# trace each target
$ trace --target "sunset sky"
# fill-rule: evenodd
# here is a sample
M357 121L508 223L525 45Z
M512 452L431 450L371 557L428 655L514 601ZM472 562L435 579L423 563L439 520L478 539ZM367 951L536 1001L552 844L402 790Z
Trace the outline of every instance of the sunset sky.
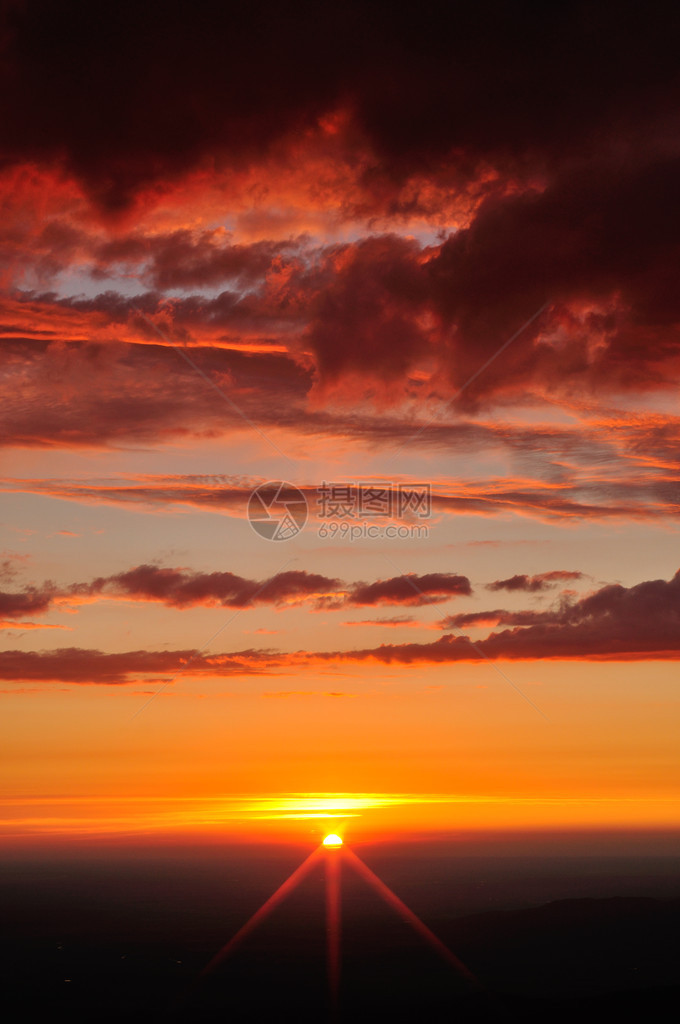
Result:
M555 9L516 3L385 5L193 5L15 2L7 3L0 29L0 329L2 340L0 599L3 780L0 829L9 842L97 836L319 837L330 829L351 836L556 827L678 825L678 661L680 657L679 477L678 472L680 78L676 55L679 14L652 17L643 5L571 3ZM252 490L271 480L297 486L309 508L305 526L288 539L264 539L247 519Z

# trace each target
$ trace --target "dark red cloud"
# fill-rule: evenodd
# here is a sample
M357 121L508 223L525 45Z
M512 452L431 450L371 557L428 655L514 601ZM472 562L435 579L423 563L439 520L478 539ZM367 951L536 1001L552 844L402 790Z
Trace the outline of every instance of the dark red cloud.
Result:
M266 274L284 257L293 258L301 246L292 241L274 241L264 240L248 244L233 244L225 231L205 231L197 234L187 230L180 230L168 235L158 237L126 236L93 246L92 256L95 263L95 277L105 277L113 267L138 268L142 279L152 290L187 289L230 284L243 288L264 283Z
M327 267L333 272L311 303L311 323L307 338L316 355L319 373L323 382L336 382L345 373L358 372L369 377L387 375L388 379L402 379L424 358L428 335L418 320L427 311L427 280L419 265L420 250L416 241L388 236L366 239L353 246L343 246L329 253ZM392 354L388 361L385 357L388 351Z
M195 651L170 651L164 652L136 651L113 654L78 648L65 648L52 651L33 652L9 651L0 652L0 678L20 681L57 681L81 684L103 684L116 685L133 682L141 676L163 674L159 681L168 682L174 675L211 674L217 675L252 674L257 671L255 666L258 661L265 663L268 659L267 653L248 650L241 654L223 655L202 655Z
M204 382L171 346L162 343L131 346L113 341L85 345L49 340L49 344L39 341L5 341L1 362L7 380L21 378L21 392L9 395L0 415L4 436L19 445L97 447L133 440L147 442L176 438L213 436L251 428L250 422L296 424L296 411L309 385L309 372L279 354L237 352L209 346L193 348L191 358L205 375L214 379L232 404Z
M300 278L272 296L226 291L213 300L196 296L167 302L152 292L133 301L110 291L89 300L56 300L54 296L16 295L3 303L0 327L5 337L0 358L8 388L0 415L4 443L18 445L104 446L129 440L161 442L184 437L226 436L249 425L171 346L191 340L190 357L254 425L288 429L301 435L349 436L365 443L399 447L407 442L442 449L477 449L493 443L509 449L517 459L531 459L538 472L566 475L565 461L623 461L622 469L639 477L641 454L673 474L673 452L678 436L678 417L649 416L627 423L621 416L573 427L509 426L463 419L429 424L426 413L405 420L396 413L376 415L364 406L358 412L344 407L320 408L309 403L316 370L289 352L266 351L303 330L315 301ZM337 378L361 372L359 345L341 340L337 326L352 315L349 285L323 273L314 328L320 365ZM387 380L396 394L395 378L379 370L380 359L390 360L403 371L415 353L410 339L418 324L407 317L390 344L391 306L379 297L362 311L372 329L372 338L362 334L365 362L373 362L373 378L384 396ZM356 252L347 249L334 263L333 274L352 276ZM521 337L503 355L501 387L507 387L509 364L522 349ZM437 360L447 351L428 334L419 351ZM410 398L426 398L432 383L411 380ZM373 240L370 248L379 264L392 241ZM338 304L337 317L323 296L336 290L347 301ZM678 481L657 480L658 497L666 498ZM372 289L370 267L365 263L361 295ZM671 359L675 344L669 334L661 357ZM620 504L618 496L608 499L607 484L598 489L605 503ZM236 351L228 345L258 345L261 351ZM529 386L533 369L525 367L518 376ZM396 242L402 260L414 244ZM385 268L376 290L387 288L390 276ZM652 342L646 347L650 359L657 359ZM405 302L408 289L394 286ZM567 332L561 352L571 346ZM494 373L495 362L482 376Z
M442 628L463 628L469 625L504 625L516 627L492 634L477 644L487 656L515 658L598 658L674 658L680 656L680 571L668 582L661 580L644 582L628 588L618 585L608 585L590 595L577 600L563 597L553 609L542 611L524 611L514 612L499 610L450 616L441 623Z
M422 625L411 616L405 615L399 615L386 618L344 621L342 624L348 626L383 626L398 627L405 626L414 627Z
M479 627L494 627L498 625L515 626L528 626L538 623L554 621L552 613L545 611L530 610L516 611L510 611L502 609L494 609L485 611L461 613L448 616L438 624L442 630L463 629L470 626Z
M461 575L441 573L431 573L426 575L409 574L369 583L354 584L349 591L345 603L360 606L370 606L384 604L400 604L416 606L430 604L456 596L469 596L473 591L468 578Z
M312 321L306 336L315 354L321 381L332 384L342 375L355 374L377 383L381 379L406 381L434 364L443 374L430 378L428 390L469 409L524 396L595 394L601 390L625 392L667 387L680 371L680 303L668 272L680 257L680 221L673 198L680 178L680 161L661 153L656 161L621 167L612 159L597 166L568 167L538 191L506 196L492 196L483 202L469 226L450 236L440 248L424 252L402 238L367 240L346 253L312 307ZM497 350L519 330L516 340L494 361Z
M30 586L16 593L0 592L0 617L19 618L24 615L47 612L59 602L66 603L98 597L118 597L132 600L155 601L178 609L201 606L219 606L243 609L265 604L277 606L309 600L316 609L335 609L349 606L396 605L422 605L472 593L467 577L450 574L405 575L370 584L363 582L345 584L340 580L301 570L287 570L265 580L251 580L229 572L201 573L183 569L144 564L122 573L96 579L88 583L75 583L59 588L48 582L40 588Z
M97 580L81 589L89 593L114 594L135 599L156 600L174 607L214 604L239 608L253 607L258 604L282 604L300 599L314 598L318 608L339 608L348 606L403 605L424 605L458 596L471 594L472 588L466 576L438 573L422 575L410 574L370 583L343 584L339 580L308 572L294 570L283 572L265 581L248 580L228 572L197 573L148 565L142 565L128 572Z
M198 573L183 569L167 568L151 565L140 565L128 571L107 577L100 577L89 583L75 583L61 588L45 583L42 588L30 587L15 593L0 592L0 617L19 618L28 614L46 613L57 604L100 597L120 597L131 600L154 601L176 608L203 606L219 606L237 608L251 608L261 604L281 605L307 599L319 599L321 595L341 592L341 581L312 573L294 570L283 572L267 580L250 580L229 572Z
M562 599L554 609L544 612L490 612L452 618L443 625L466 621L469 625L493 618L516 625L474 643L465 636L446 635L431 643L385 644L375 648L328 652L302 652L282 656L281 664L303 664L307 661L360 661L373 660L384 663L440 663L486 659L530 660L553 659L602 660L680 660L680 570L672 579L648 581L627 588L620 585L608 585L579 600Z
M51 681L120 684L149 673L219 675L261 673L274 669L310 666L316 663L377 661L386 664L437 664L484 659L515 660L565 659L588 660L680 660L680 571L669 581L646 581L629 588L618 585L607 586L577 602L563 602L559 608L549 613L532 613L523 620L532 624L506 629L474 644L465 636L446 635L431 643L385 644L372 648L332 652L316 651L285 653L268 650L249 650L220 654L203 654L193 651L155 652L141 651L113 654L72 648L39 653L10 651L0 654L0 678L21 681Z
M506 579L495 581L487 585L487 589L494 591L504 590L513 591L540 592L549 589L559 584L583 579L583 573L575 571L556 570L530 576L525 574L518 574Z
M6 340L2 367L21 380L21 406L8 405L6 436L14 444L106 444L121 438L145 439L226 433L243 422L171 347L189 342L196 363L254 423L295 427L305 435L323 430L361 434L372 401L396 405L404 399L479 408L518 399L542 402L549 393L572 405L604 391L646 391L669 388L680 371L680 310L668 271L680 255L674 248L680 232L670 212L677 174L668 168L646 182L631 182L617 207L606 179L585 217L569 181L530 195L498 197L483 203L472 223L439 246L424 249L413 240L387 234L321 250L264 241L246 247L217 242L211 233L120 239L99 248L104 270L116 259L144 260L137 272L155 288L228 283L220 295L165 298L159 289L131 299L110 290L91 299L59 299L52 293L18 292L6 298L0 311L0 331ZM319 410L319 398L335 387L359 415ZM493 362L498 350L549 298L548 305ZM443 431L439 423L426 431L421 441L439 446ZM396 416L381 432L395 440L405 428ZM528 447L517 429L507 443ZM625 209L628 237L621 237L621 211ZM662 443L658 423L649 444ZM476 428L463 424L462 432L473 436ZM522 237L521 254L515 253L516 238ZM277 384L285 393L275 402Z
M539 193L484 201L470 227L449 238L428 268L432 276L434 306L467 343L452 352L451 377L459 387L498 348L498 344L545 302L551 303L546 319L536 321L510 348L502 364L494 364L467 389L462 401L469 404L523 381L540 392L545 387L632 390L663 385L665 375L677 369L680 352L676 327L680 318L680 305L669 281L668 267L678 256L678 219L672 199L680 173L677 157L662 153L643 162L631 156L623 166L612 157L563 170Z
M0 619L4 618L17 619L30 614L38 614L48 611L57 592L57 588L52 584L46 583L41 587L30 586L19 592L13 593L0 591Z
M266 603L278 605L293 600L337 591L341 586L340 581L317 574L293 570L283 572L265 581L249 580L229 572L199 573L150 565L141 565L127 572L97 580L82 588L89 593L113 594L136 599L159 601L170 606L179 608L215 604L227 607L244 608Z

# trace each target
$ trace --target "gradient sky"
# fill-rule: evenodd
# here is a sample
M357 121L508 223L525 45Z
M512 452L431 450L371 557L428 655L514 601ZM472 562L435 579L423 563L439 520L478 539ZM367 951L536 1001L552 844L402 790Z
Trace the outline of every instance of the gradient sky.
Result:
M679 15L630 4L571 4L555 10L515 3L341 6L250 4L244 9L183 5L16 2L8 4L0 32L0 285L3 438L0 597L4 833L8 838L177 831L223 835L320 834L328 824L352 834L491 828L677 825L680 772L677 755L680 598L678 437L680 84L675 47ZM287 541L266 541L248 523L248 496L266 481L286 481L302 490L310 510L304 529ZM355 501L344 518L324 516L318 489L327 483L391 495L430 487L430 515L361 516ZM342 527L372 528L350 539Z

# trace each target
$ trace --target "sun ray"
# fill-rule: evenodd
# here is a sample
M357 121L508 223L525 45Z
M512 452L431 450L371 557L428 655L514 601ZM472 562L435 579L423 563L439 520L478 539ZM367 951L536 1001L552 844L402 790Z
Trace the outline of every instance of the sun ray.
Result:
M326 914L327 936L327 958L328 976L331 1005L333 1012L337 1014L340 976L340 858L337 851L334 847L330 847L326 856Z
M444 959L469 983L475 988L481 990L481 983L462 962L402 901L353 851L344 846L343 852L355 869L402 918Z
M272 912L279 903L296 888L313 867L319 858L322 847L317 847L301 864L277 889L212 959L202 971L201 976L205 976L213 971L228 958L243 940L268 914Z

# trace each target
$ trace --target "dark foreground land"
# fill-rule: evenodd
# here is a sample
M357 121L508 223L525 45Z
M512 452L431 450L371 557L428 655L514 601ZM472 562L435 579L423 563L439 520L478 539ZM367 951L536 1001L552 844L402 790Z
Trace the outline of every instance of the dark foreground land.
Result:
M614 1014L623 1020L676 1021L680 1008L680 881L671 857L461 857L432 848L390 853L367 849L361 855L473 972L483 988L477 993L362 881L344 869L342 881L342 968L338 1007L331 1007L327 977L324 873L317 870L209 978L200 978L206 963L300 861L300 850L271 853L241 851L197 856L185 853L9 860L2 863L2 965L3 1017L8 1023L61 1018L75 1022L167 1022L352 1021L452 1021L598 1022Z

